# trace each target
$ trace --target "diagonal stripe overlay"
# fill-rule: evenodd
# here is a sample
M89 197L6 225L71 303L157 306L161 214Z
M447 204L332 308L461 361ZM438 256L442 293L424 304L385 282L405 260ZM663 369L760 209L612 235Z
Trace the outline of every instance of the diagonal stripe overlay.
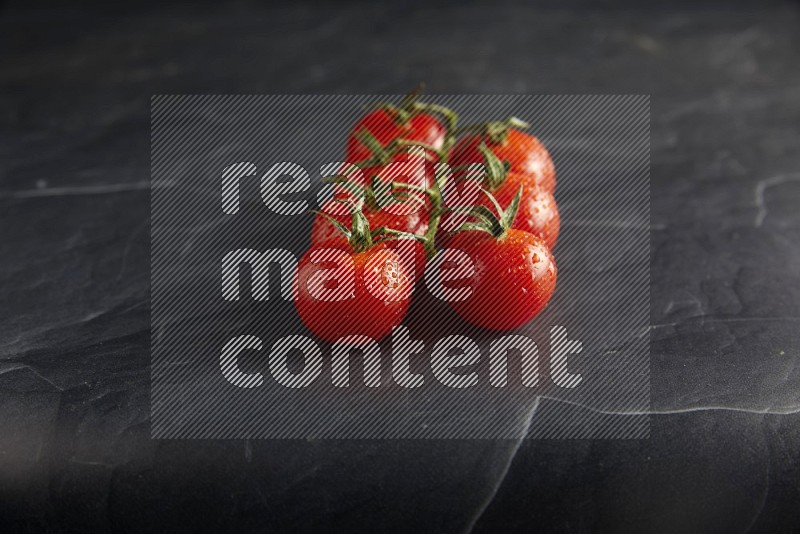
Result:
M317 339L301 322L292 303L294 266L308 248L311 225L324 188L319 170L329 164L343 161L347 133L368 106L402 97L379 95L155 95L151 101L151 138L152 436L156 438L207 439L427 438L523 439L639 439L649 437L650 263L650 99L642 95L430 95L423 100L458 110L462 125L514 116L531 123L530 131L544 143L555 162L561 230L553 252L558 268L558 287L547 308L529 324L511 332L490 332L467 325L419 279L405 321L388 337L375 341L354 336L334 344ZM503 313L505 302L482 302L491 313ZM456 366L449 381L442 378L444 361Z

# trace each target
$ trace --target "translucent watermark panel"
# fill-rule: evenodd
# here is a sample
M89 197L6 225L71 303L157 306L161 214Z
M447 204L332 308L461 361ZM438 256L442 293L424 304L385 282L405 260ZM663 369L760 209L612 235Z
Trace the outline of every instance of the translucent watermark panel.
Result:
M153 96L151 107L152 436L156 438L432 438L646 438L649 433L649 97L637 95L428 95L417 99L382 95L188 96Z

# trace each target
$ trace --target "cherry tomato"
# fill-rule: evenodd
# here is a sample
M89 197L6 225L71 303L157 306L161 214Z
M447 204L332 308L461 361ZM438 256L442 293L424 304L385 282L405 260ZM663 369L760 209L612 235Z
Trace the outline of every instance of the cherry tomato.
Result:
M435 162L427 158L426 154L414 153L412 149L406 149L391 156L387 164L371 163L359 167L349 163L344 165L341 173L344 183L337 183L334 188L334 197L339 199L348 198L355 200L364 196L365 189L375 183L384 188L384 194L391 194L389 190L392 184L402 184L409 185L422 189L427 189L433 186L435 173ZM427 204L427 197L422 192L408 191L409 196L414 197Z
M383 227L420 236L424 235L428 228L428 213L422 209L406 215L402 214L395 214L385 210L374 211L364 207L362 211L368 222L370 228L374 230ZM347 243L347 238L326 216L318 214L312 223L311 240L311 247L333 240ZM401 240L397 239L386 241L387 246L402 255L403 245L410 246L414 254L413 262L415 275L415 280L420 280L424 272L425 264L425 250L421 242L414 240ZM345 206L332 200L325 205L321 211L344 225L349 227L352 216ZM383 240L379 235L375 241ZM411 261L403 256L404 260Z
M548 191L535 185L524 175L509 172L503 184L492 193L501 205L508 205L522 185L522 195L519 210L511 228L526 231L542 239L548 248L552 249L556 243L559 234L560 224L560 217L555 197ZM491 208L491 203L485 195L480 195L479 203Z
M515 173L508 173L502 185L492 193L500 205L508 205L522 185L522 194L518 213L511 227L528 232L539 238L551 249L555 246L560 231L560 217L556 201L551 193L533 184L527 176ZM459 213L445 213L440 224L438 236L442 244L446 244L449 240L448 234L467 218ZM478 191L475 199L467 202L465 198L453 197L447 207L455 207L469 205L482 205L490 208L494 205L483 192Z
M422 236L428 228L428 221L427 214L421 210L413 212L407 215L400 215L392 213L384 209L375 212L365 207L362 211L366 218L372 230L383 227ZM334 225L330 220L322 215L317 215L312 225L311 242L312 246L336 239L346 241L348 240ZM344 212L342 206L334 201L330 201L323 207L322 212L332 217L344 225L349 225L352 217L349 212Z
M299 261L294 283L294 303L299 316L308 329L321 339L332 342L346 336L366 336L377 341L389 334L392 328L401 323L408 309L413 285L400 257L384 243L377 243L360 252L356 252L348 243L334 240L310 248Z
M526 324L545 308L555 289L557 277L555 260L544 242L530 233L509 228L500 238L481 231L466 231L455 234L448 243L448 248L460 249L471 257L476 269L468 284L473 293L464 300L449 303L459 316L471 324L491 330L510 330Z
M435 163L428 158L415 156L408 152L401 152L394 155L389 163L384 165L372 165L366 166L361 169L364 179L371 181L374 176L382 184L400 183L409 184L424 188L432 187L434 179Z
M366 130L384 147L397 140L413 141L430 146L438 150L443 147L446 135L446 129L442 122L435 115L427 113L414 113L404 119L403 114L391 108L382 108L371 112L363 117L354 125L347 140L345 161L360 163L374 156L374 152L358 138L359 131Z
M550 193L555 192L556 182L556 174L553 160L544 146L536 137L509 126L502 134L493 135L488 133L478 133L465 136L456 143L449 162L453 167L464 166L475 163L484 164L484 156L479 148L482 142L503 162L508 162L510 166L509 172L522 174L531 177L534 183Z

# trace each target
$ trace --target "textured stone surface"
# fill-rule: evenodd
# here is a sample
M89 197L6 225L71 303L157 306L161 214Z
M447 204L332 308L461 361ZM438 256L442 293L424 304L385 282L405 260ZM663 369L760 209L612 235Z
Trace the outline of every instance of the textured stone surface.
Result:
M538 8L509 4L428 7L298 3L269 9L250 4L89 12L52 7L34 11L12 4L0 12L0 240L0 521L14 530L208 531L503 532L785 532L800 528L800 194L800 11L796 2L684 5L648 9L622 6L581 10L556 4ZM156 93L397 93L423 80L438 93L652 93L652 402L651 439L639 441L470 441L162 442L149 440L149 130L148 101Z

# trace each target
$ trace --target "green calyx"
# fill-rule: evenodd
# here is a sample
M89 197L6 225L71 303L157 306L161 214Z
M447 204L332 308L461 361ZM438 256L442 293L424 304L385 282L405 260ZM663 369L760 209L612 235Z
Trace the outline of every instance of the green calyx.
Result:
M383 226L371 230L369 223L363 212L351 201L336 200L336 202L347 206L351 212L352 216L351 226L347 227L329 214L316 210L310 211L325 218L332 223L337 230L347 239L349 245L355 253L363 252L370 248L377 242L398 239L422 239L422 237L414 234L397 230Z
M427 144L415 141L398 138L384 146L380 142L369 130L363 128L354 134L357 139L370 151L371 155L366 159L357 163L358 167L381 166L390 163L395 156L400 153L405 151L410 147L417 147L423 149L427 153L434 153L440 162L446 160L446 153L443 149L439 149Z
M354 134L370 151L373 156L359 164L380 165L388 163L394 155L409 146L418 146L436 155L439 161L446 161L450 150L455 143L458 120L458 115L451 109L441 105L423 102L419 100L424 88L424 83L420 83L417 87L404 96L398 104L384 102L376 105L371 109L380 109L386 111L398 126L405 127L412 116L419 114L426 113L440 116L445 125L446 133L442 149L414 141L397 138L384 147L366 128Z
M510 163L501 161L487 146L484 142L481 142L478 148L484 157L486 174L485 179L485 183L490 191L494 191L500 187L504 182L510 167Z
M360 166L367 165L383 165L391 161L392 153L388 146L384 147L376 137L365 127L355 133L355 137L370 151L371 155L367 160L356 163Z
M526 129L530 127L530 124L516 117L511 116L503 120L480 123L466 126L458 130L458 134L472 133L480 135L484 139L493 144L503 144L506 140L510 129Z
M383 109L392 116L395 123L402 127L406 125L413 114L418 113L419 99L426 85L422 82L403 97L398 105L390 103L379 104L378 109Z
M361 198L369 209L376 212L380 207L380 202L384 202L386 188L380 188L374 176L371 179L371 185L363 186L353 182L347 174L327 176L322 179L323 183L337 185L349 193L355 198Z
M523 189L521 185L519 190L505 211L494 196L489 191L482 189L495 207L497 214L485 206L476 206L460 208L450 208L450 211L456 212L465 213L474 218L476 221L469 221L464 223L450 233L452 235L460 232L471 231L478 231L488 233L498 239L503 237L511 227L518 211Z
M531 125L513 116L500 121L496 121L467 126L459 130L459 134L468 133L478 134L480 140L478 148L484 158L486 175L485 184L490 191L495 191L503 184L510 169L510 163L506 161L501 161L486 144L499 145L506 141L509 130L513 128L520 129L526 129Z
M390 103L386 103L379 105L379 109L383 109L390 113L394 118L396 123L401 126L406 125L411 116L421 113L427 113L440 115L444 122L448 132L452 132L453 138L457 129L458 117L457 113L448 107L436 104L420 102L420 98L426 85L422 81L413 89L402 98L399 105L395 105Z
M312 210L312 212L324 217L333 224L336 229L344 235L354 252L359 253L364 251L373 246L375 238L378 237L378 228L374 231L370 231L369 223L361 210L353 203L349 201L337 201L336 202L346 205L350 209L352 216L352 222L349 228L328 214L317 210Z
M421 201L419 197L410 193L415 192L424 194L429 199L430 207L428 225L427 231L421 236L413 234L408 234L422 243L424 247L427 259L432 258L437 252L435 244L435 240L441 218L444 212L441 191L441 181L437 175L436 184L430 188L425 188L411 184L393 182L391 185L393 191L398 191L405 192L406 198Z

